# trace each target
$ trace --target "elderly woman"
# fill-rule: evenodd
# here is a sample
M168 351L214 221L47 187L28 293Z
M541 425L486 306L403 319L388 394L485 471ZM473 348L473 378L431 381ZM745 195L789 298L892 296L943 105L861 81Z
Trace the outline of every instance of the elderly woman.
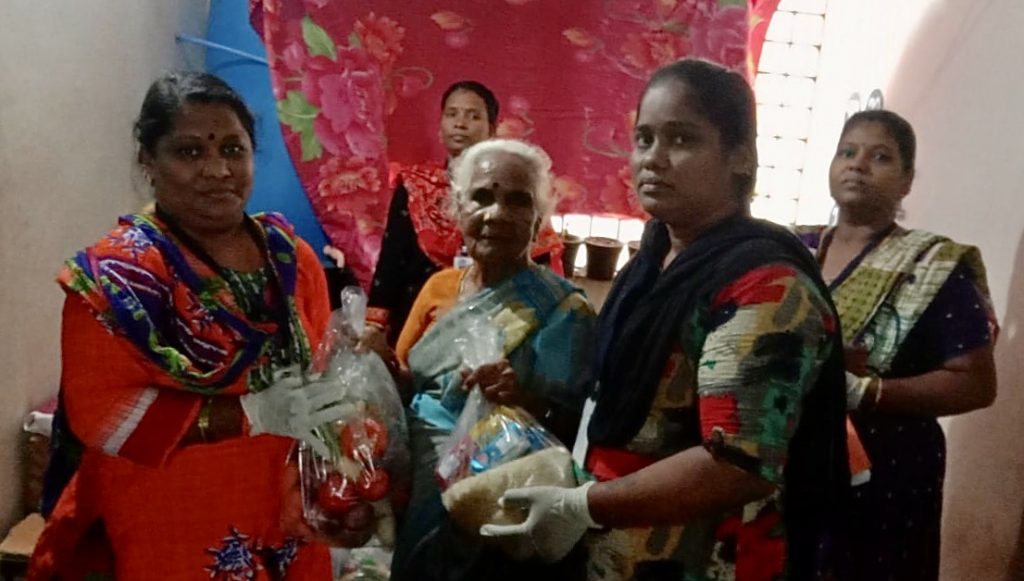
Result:
M316 254L279 214L247 216L244 210L253 182L254 118L238 95L220 79L209 74L171 73L156 81L148 90L135 126L139 161L153 188L156 201L154 212L121 217L118 227L65 263L58 280L66 294L62 323L62 365L60 427L56 460L75 468L70 482L63 488L33 556L30 578L205 579L330 579L330 559L325 546L301 541L309 529L282 511L288 454L296 438L311 439L311 427L341 417L336 405L310 414L331 401L318 396L317 384L305 387L298 371L310 363L311 344L321 336L330 318L325 280Z
M507 491L503 505L530 509L525 524L512 526L485 525L482 534L528 535L549 558L559 559L593 528L587 538L589 579L682 579L699 581L809 580L828 564L823 562L835 513L849 483L845 446L842 352L835 312L813 259L796 238L777 226L748 217L748 203L756 167L754 97L742 76L705 61L686 59L656 71L639 100L631 165L640 202L651 215L638 253L619 275L602 310L598 334L598 380L593 411L581 432L589 441L577 443L578 459L597 480L575 488L538 487Z
M945 437L936 417L964 413L991 405L997 392L993 347L996 324L987 288L984 265L978 249L927 231L906 229L897 224L901 200L909 193L914 175L916 140L911 124L895 113L881 110L856 113L846 121L830 169L830 191L840 211L835 228L816 227L804 233L805 240L815 249L839 311L847 349L848 407L872 464L870 480L854 489L849 578L859 580L887 579L924 581L938 579L945 452Z
M457 158L469 147L495 135L499 112L499 100L489 88L476 81L465 80L454 83L446 89L441 98L439 136L447 154L445 164L430 162L405 166L400 169L390 204L385 232L369 295L368 321L371 331L380 335L377 339L394 346L417 296L429 277L444 268L452 266L464 243L455 220L442 209L449 205L449 175ZM531 255L539 262L560 270L561 238L545 223L531 249Z
M531 564L513 564L469 538L463 538L448 526L434 475L440 447L452 430L466 400L466 387L479 385L484 396L494 402L523 406L570 447L591 381L590 365L595 314L581 291L556 274L530 261L531 244L554 203L549 182L551 159L537 147L515 140L491 140L474 145L462 155L453 169L452 206L473 265L462 269L446 269L432 276L421 290L400 336L395 355L412 398L409 406L411 442L415 468L412 498L395 557L393 578L503 578L527 574ZM482 313L500 327L504 359L467 371L453 344Z

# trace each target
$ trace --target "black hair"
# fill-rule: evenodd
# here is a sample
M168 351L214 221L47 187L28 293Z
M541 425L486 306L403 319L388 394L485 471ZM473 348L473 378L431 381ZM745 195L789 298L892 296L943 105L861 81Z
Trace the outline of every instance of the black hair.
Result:
M471 92L479 96L484 102L488 119L490 125L496 125L500 109L499 101L491 90L480 82L469 80L463 80L450 85L445 91L442 97L441 104L441 109L443 113L449 97L457 91L466 91Z
M159 139L171 131L175 116L186 103L223 104L233 109L255 148L255 120L252 113L238 94L222 79L209 73L187 72L169 72L152 83L146 94L138 117L134 125L134 135L141 152L153 153Z
M866 123L878 123L884 126L889 135L896 141L900 155L903 169L905 173L913 171L915 166L916 146L916 137L912 126L907 120L892 111L884 110L864 110L856 113L849 117L844 124L840 139L853 127Z
M651 87L672 81L685 84L692 98L692 105L719 130L722 145L726 151L732 151L739 147L749 146L756 171L756 107L753 91L746 79L736 72L702 59L687 58L665 66L657 70L650 79L640 97L640 102ZM753 192L755 175L744 175L737 178L737 193L746 198Z

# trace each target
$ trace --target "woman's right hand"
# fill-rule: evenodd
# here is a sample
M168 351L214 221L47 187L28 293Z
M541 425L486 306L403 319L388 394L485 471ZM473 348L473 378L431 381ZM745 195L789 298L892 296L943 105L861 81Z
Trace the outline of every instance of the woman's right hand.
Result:
M463 387L468 390L479 386L484 397L491 402L502 405L513 405L525 407L527 403L521 391L518 386L515 371L506 358L497 362L485 364L472 371L463 371Z
M844 351L844 363L845 369L854 375L859 376L866 376L871 374L868 368L868 358L870 353L865 345L858 343L845 346Z
M408 405L411 401L414 394L410 391L411 379L408 370L403 368L399 361L395 352L387 343L387 337L385 329L375 324L367 324L365 330L356 347L356 352L372 352L378 355L389 371L397 387L403 405Z
M385 330L377 325L371 324L367 324L364 331L357 345L357 351L364 352L373 352L377 354L392 371L397 367L397 358L394 351L387 343L387 336Z
M860 409L865 400L865 396L872 379L868 364L869 350L860 342L844 346L844 366L846 370L846 395L848 412Z
M249 435L271 434L289 437L306 442L317 452L324 456L328 455L327 446L314 435L313 430L321 425L342 419L349 412L339 399L336 387L322 381L307 382L297 365L275 372L273 383L264 390L243 395L239 399L250 426Z

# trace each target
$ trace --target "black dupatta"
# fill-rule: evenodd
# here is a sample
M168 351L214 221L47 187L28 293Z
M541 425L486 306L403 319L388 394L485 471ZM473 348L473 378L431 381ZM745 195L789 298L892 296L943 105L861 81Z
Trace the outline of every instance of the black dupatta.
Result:
M758 266L784 262L804 273L828 302L837 326L839 319L815 260L800 241L782 227L738 214L710 228L684 249L663 271L661 265L671 246L667 226L655 219L648 223L638 253L617 277L598 321L598 384L596 404L587 432L590 445L622 447L634 438L648 416L667 357L695 310L712 299L719 289ZM835 571L847 495L850 482L845 433L845 382L841 334L837 328L833 335L833 349L818 378L801 403L801 419L789 446L783 501L789 548L789 580L813 579L823 568Z

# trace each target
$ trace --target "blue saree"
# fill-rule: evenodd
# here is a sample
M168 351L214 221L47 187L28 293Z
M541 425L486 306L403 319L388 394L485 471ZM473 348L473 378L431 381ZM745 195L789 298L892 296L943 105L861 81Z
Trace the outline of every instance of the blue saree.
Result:
M413 458L413 491L394 556L391 579L464 578L523 578L535 564L514 563L502 554L477 542L475 538L454 530L443 507L434 474L440 451L461 413L467 395L462 386L462 353L454 346L466 336L475 321L484 316L499 329L501 349L515 371L519 388L543 399L554 409L578 418L593 381L592 361L595 313L580 289L541 266L532 266L497 284L461 301L437 319L409 351L408 364L416 393L409 412L411 454ZM430 286L444 280L449 287L438 292L456 296L461 279L444 270L429 281L422 292L437 291Z

